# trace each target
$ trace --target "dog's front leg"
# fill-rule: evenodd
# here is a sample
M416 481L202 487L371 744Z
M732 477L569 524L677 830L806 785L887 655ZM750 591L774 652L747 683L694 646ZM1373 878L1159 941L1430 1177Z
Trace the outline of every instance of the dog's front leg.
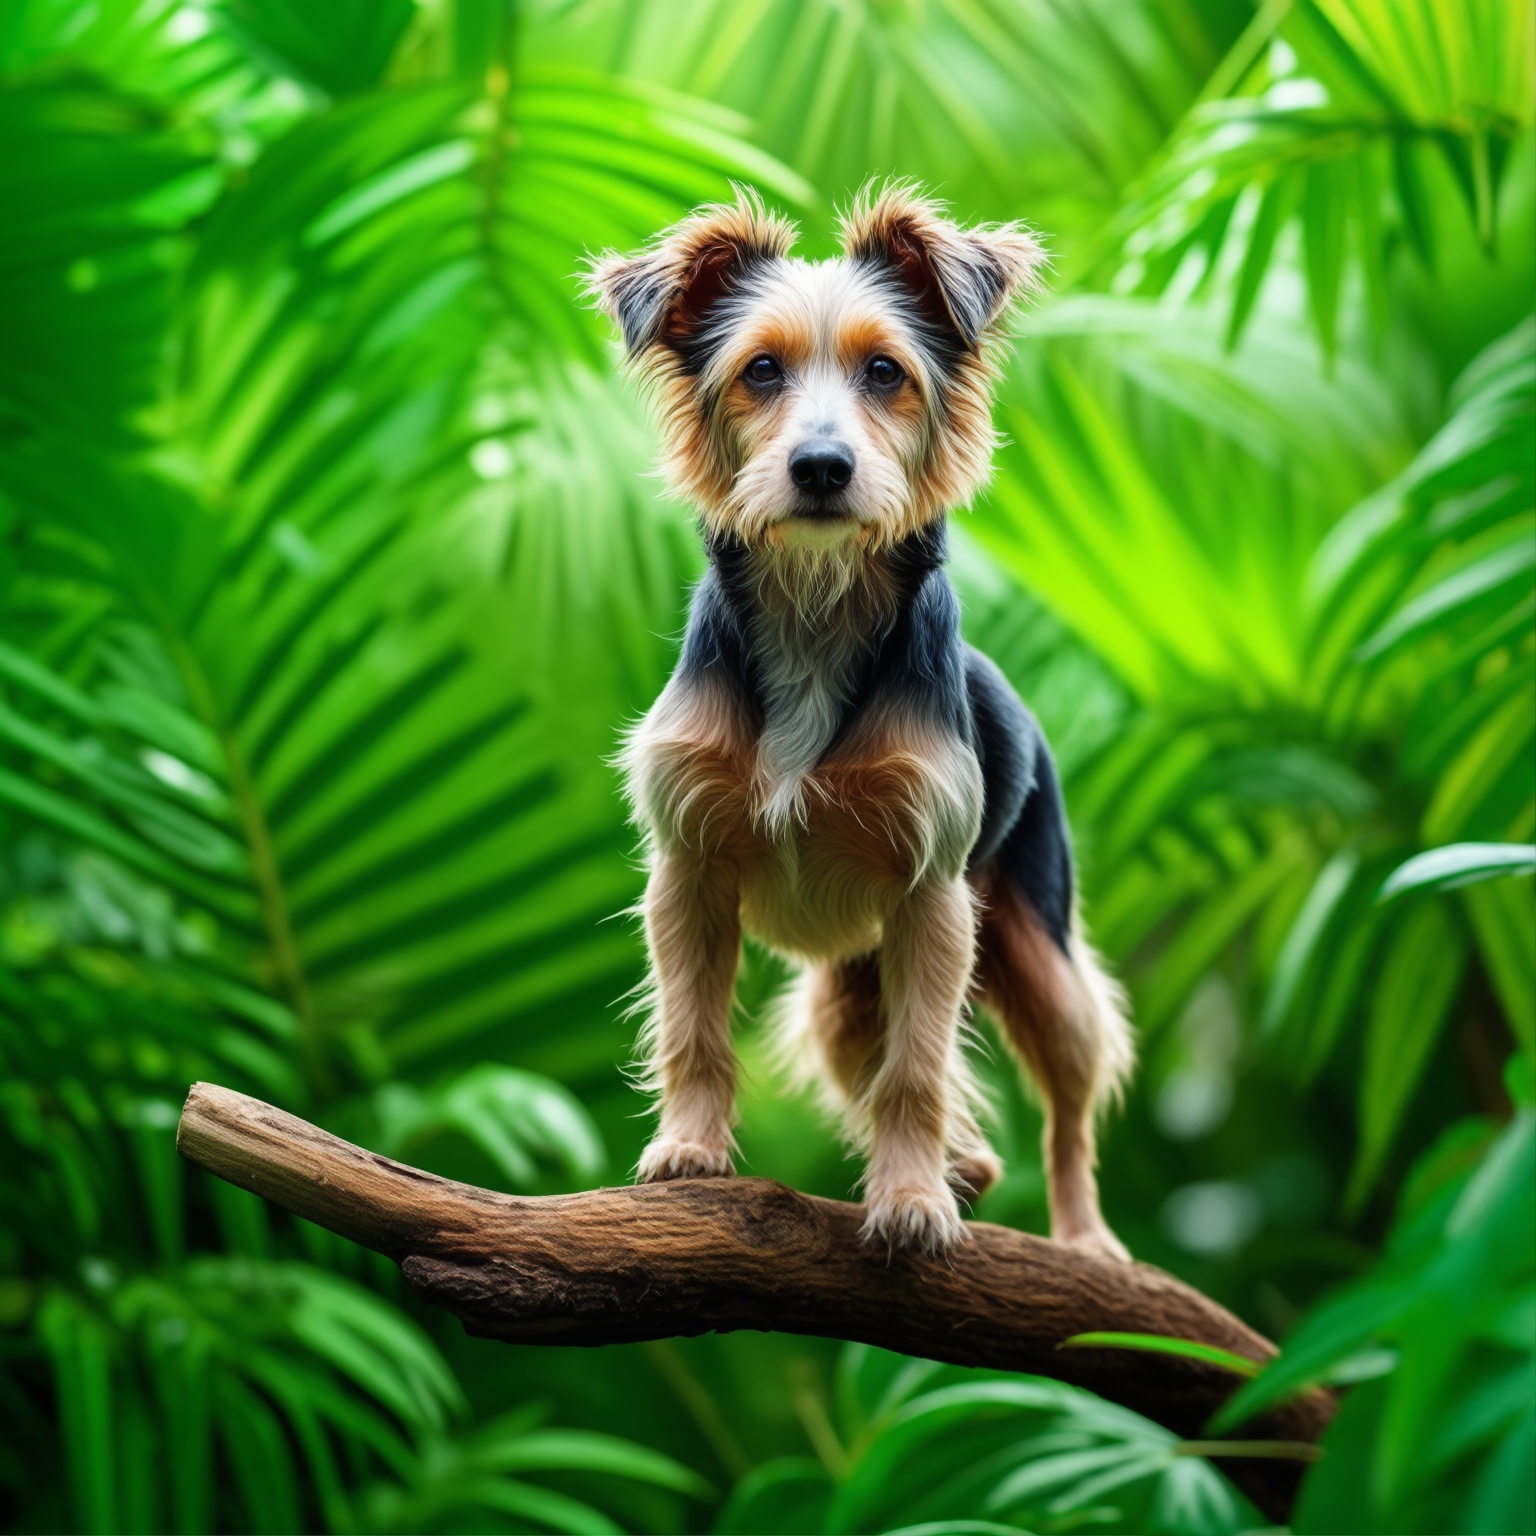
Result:
M641 1182L732 1174L735 1062L729 1034L729 1017L741 945L737 872L723 861L686 852L656 854L643 907L656 1010L642 1040L649 1078L659 1092L660 1123L637 1168Z
M960 1011L967 993L975 951L975 915L970 890L963 878L923 885L903 897L887 920L880 953L880 976L886 1055L868 1093L872 1141L866 1181L866 1237L940 1252L963 1238L964 1231L954 1193L946 1181L946 1132L950 1119L951 1065Z

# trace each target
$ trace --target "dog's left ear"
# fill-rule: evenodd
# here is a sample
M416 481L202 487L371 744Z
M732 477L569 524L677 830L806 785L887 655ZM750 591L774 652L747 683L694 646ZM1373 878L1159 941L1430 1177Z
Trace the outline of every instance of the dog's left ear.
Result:
M655 346L681 352L704 326L710 310L738 284L752 265L785 256L796 232L791 222L767 211L755 193L739 188L735 204L705 206L664 232L650 246L630 257L609 252L593 262L587 286L590 294L620 327L629 358L636 362Z
M929 321L952 328L966 347L974 350L997 329L1015 302L1038 286L1038 274L1046 259L1040 244L1020 226L1014 224L963 229L945 217L940 207L903 184L878 191L867 187L841 221L842 246L848 259L887 266L915 299Z

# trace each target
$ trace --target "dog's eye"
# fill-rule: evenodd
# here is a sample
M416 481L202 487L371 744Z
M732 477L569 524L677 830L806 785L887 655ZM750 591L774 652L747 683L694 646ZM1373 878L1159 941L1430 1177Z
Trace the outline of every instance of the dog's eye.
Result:
M782 371L777 360L765 353L753 359L747 366L744 376L749 382L759 385L766 385L776 382L781 376Z
M869 364L867 372L870 382L883 389L893 388L901 382L904 377L903 369L893 360L883 356L874 358Z

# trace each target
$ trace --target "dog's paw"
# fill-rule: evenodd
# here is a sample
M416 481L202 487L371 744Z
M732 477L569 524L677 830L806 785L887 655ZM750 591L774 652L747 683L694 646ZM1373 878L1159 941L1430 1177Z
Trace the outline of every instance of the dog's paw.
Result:
M1095 1257L1129 1263L1132 1258L1128 1250L1107 1225L1101 1222L1093 1226L1067 1234L1053 1234L1053 1238L1064 1245Z
M1003 1163L989 1148L977 1148L952 1162L947 1171L947 1180L959 1199L969 1204L973 1203L1002 1177Z
M658 1136L644 1150L637 1169L637 1182L645 1183L694 1178L732 1176L735 1170L729 1148L723 1145L712 1145Z
M932 1187L912 1186L888 1189L871 1189L866 1200L866 1216L860 1236L866 1242L883 1244L890 1248L913 1248L935 1256L941 1255L965 1240L967 1235L954 1193L945 1183Z

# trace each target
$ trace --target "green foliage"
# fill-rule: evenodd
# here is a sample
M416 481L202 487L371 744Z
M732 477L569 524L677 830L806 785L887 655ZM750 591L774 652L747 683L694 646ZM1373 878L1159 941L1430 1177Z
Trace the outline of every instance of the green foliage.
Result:
M606 785L538 716L560 680L533 675L539 647L510 626L445 521L483 525L489 449L534 479L517 454L561 431L560 410L618 418L620 465L604 510L619 527L644 515L628 490L634 427L600 375L597 331L571 304L570 275L588 245L632 242L737 176L775 177L719 112L616 81L565 73L519 94L515 121L495 93L424 84L308 115L228 189L210 138L100 76L38 73L3 96L18 165L10 275L24 301L6 338L7 641L0 645L0 800L7 812L4 1126L27 1171L4 1191L15 1314L50 1367L65 1457L49 1519L94 1530L351 1528L513 1515L559 1530L615 1530L611 1515L522 1474L586 1472L698 1496L704 1485L664 1456L613 1438L505 1422L463 1431L467 1403L440 1353L388 1299L283 1253L347 1262L322 1233L273 1229L248 1196L186 1180L170 1139L187 1082L208 1076L314 1111L358 1139L402 1155L479 1155L512 1188L594 1180L607 1163L597 1128L571 1093L526 1069L429 1063L415 1082L392 1080L395 1055L419 1059L578 978L600 982L630 961L625 937L593 930L634 888L614 848ZM362 13L318 39L272 8L249 8L224 41L257 38L251 69L290 66L335 93L371 83L392 50L355 35ZM648 572L619 571L621 601Z
M1383 885L1377 901L1386 902L1410 891L1456 889L1486 880L1536 872L1536 847L1529 845L1497 844L1454 844L1418 855L1394 871Z
M1219 1428L1309 1381L1356 1382L1298 1509L1298 1529L1532 1529L1530 1068L1535 1042L1536 327L1530 0L1166 0L507 4L0 0L0 283L0 1359L0 1502L20 1528L100 1530L1242 1530L1256 1519L1198 1443L1054 1383L748 1337L556 1358L470 1342L412 1305L390 1267L181 1164L172 1131L188 1083L206 1077L287 1105L378 1151L498 1187L547 1191L622 1175L641 1138L621 999L638 977L633 846L607 756L664 678L698 552L682 513L655 500L646 427L576 277L589 252L636 245L687 208L747 181L803 220L810 252L828 249L831 206L873 174L925 179L969 217L1029 219L1055 252L1057 294L1026 321L1001 389L998 479L954 541L968 627L1037 708L1062 763L1094 936L1128 980L1143 1033L1144 1075L1104 1154L1107 1209L1132 1244L1285 1337L1282 1358L1239 1391ZM750 1081L741 1140L754 1170L844 1195L853 1176L805 1103ZM982 1214L1031 1226L1044 1220L1036 1120L1001 1063L983 1059L1010 1171ZM742 990L760 1012L783 972L753 952ZM1082 1347L1182 1347L1124 1336Z
M1311 320L1329 358L1337 347L1346 271L1362 283L1371 320L1384 326L1390 313L1387 272L1394 246L1405 243L1431 268L1447 237L1442 189L1456 188L1477 241L1490 252L1497 245L1499 200L1512 149L1532 117L1528 11L1497 0L1304 0L1263 5L1217 73L1225 90L1211 92L1187 118L1102 237L1118 251L1117 290L1161 294L1172 284L1200 291L1226 277L1232 290L1226 332L1229 346L1242 335L1287 225L1296 223Z
M1197 1360L1214 1365L1240 1376L1249 1377L1257 1374L1258 1368L1253 1361L1219 1347L1174 1337L1127 1332L1092 1332L1072 1336L1061 1343L1059 1348L1124 1348Z
M836 1466L828 1469L794 1458L760 1467L740 1484L715 1525L716 1532L958 1530L975 1514L1001 1522L1004 1529L1070 1529L1086 1520L1104 1530L1219 1533L1249 1529L1255 1513L1206 1463L1186 1452L1177 1437L1134 1414L1060 1383L911 1362L860 1346L848 1346L839 1365L837 1396L842 1437Z
M1288 1339L1284 1356L1234 1397L1213 1426L1226 1430L1297 1389L1319 1381L1359 1382L1324 1440L1325 1457L1309 1481L1295 1522L1298 1531L1506 1531L1526 1528L1536 1496L1531 1450L1536 1411L1531 1396L1536 1347L1536 1125L1527 1094L1523 1109L1501 1134L1484 1121L1459 1121L1417 1163L1381 1268L1316 1308Z
M1138 301L1094 299L1059 304L1037 328L1004 404L1013 438L980 538L1110 662L1143 704L1074 782L1095 879L1094 926L1113 954L1150 942L1153 956L1137 1002L1143 1031L1160 1029L1243 930L1268 929L1273 949L1258 958L1272 1047L1304 1083L1325 1067L1364 985L1376 994L1360 1100L1362 1135L1354 1198L1367 1195L1456 996L1468 931L1455 908L1377 912L1372 899L1386 874L1421 842L1464 833L1519 839L1536 815L1529 769L1536 729L1530 710L1533 464L1536 460L1536 330L1527 320L1473 361L1450 395L1448 421L1406 468L1350 510L1338 495L1391 457L1390 407L1365 380L1320 386L1292 342L1262 335L1231 359L1211 332L1175 335ZM1529 974L1497 957L1505 929L1473 919L1488 972L1517 978L1505 997L1513 1020L1530 1014ZM1241 525L1226 502L1237 484L1249 492ZM1230 478L1211 485L1211 463L1228 465Z
M1158 148L1246 21L1248 5L1227 0L1155 0L1151 4L1066 6L1047 0L943 0L931 5L838 4L833 0L770 0L743 6L720 0L688 6L684 16L665 0L642 0L635 4L592 6L578 28L546 27L534 36L562 56L584 57L603 48L613 68L730 104L750 115L765 146L833 199L846 198L871 175L900 169L931 176L967 217L1021 212L1069 241L1096 227Z
M220 11L235 36L259 53L268 53L293 75L336 97L369 88L379 83L413 14L409 0L352 1L316 9L278 0L229 0Z
M363 1491L363 1522L370 1529L408 1533L447 1526L452 1529L490 1514L577 1536L604 1536L622 1528L590 1502L529 1482L515 1474L561 1471L631 1480L698 1498L710 1496L710 1485L671 1459L626 1440L583 1430L553 1430L536 1427L536 1415L515 1412L493 1421L459 1442L440 1440L431 1446L405 1487L390 1483L375 1484Z

